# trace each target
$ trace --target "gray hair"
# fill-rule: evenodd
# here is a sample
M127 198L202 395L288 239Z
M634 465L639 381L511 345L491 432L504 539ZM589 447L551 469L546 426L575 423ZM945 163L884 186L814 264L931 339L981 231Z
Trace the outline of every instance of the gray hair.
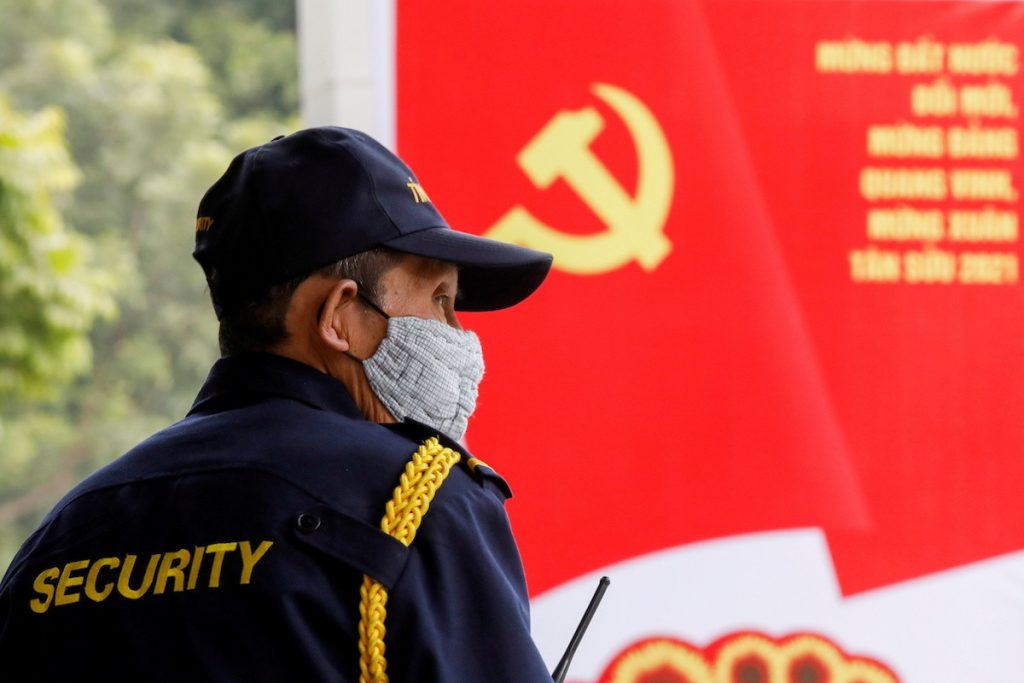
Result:
M375 301L380 301L379 285L381 277L402 258L403 253L384 247L377 247L345 258L314 271L274 286L262 297L248 301L236 311L224 316L220 321L219 336L220 351L223 357L245 352L266 351L287 339L288 335L285 323L292 296L300 284L308 278L317 275L335 278L345 278L355 280L368 296Z

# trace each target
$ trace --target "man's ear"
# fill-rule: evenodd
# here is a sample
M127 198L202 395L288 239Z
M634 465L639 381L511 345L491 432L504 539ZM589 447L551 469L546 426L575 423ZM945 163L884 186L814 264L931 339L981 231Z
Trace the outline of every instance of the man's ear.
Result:
M350 349L350 343L349 336L355 322L355 317L358 313L358 307L354 305L358 287L354 280L344 279L335 283L328 291L319 310L317 321L317 334L321 341L333 350L344 353Z

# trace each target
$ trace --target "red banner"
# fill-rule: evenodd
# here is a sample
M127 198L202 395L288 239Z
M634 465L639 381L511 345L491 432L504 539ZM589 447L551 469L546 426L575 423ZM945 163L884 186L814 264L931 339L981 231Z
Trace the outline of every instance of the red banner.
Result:
M1001 3L743 1L489 2L398 3L398 148L453 226L555 252L555 272L534 299L505 313L464 317L482 336L489 366L468 445L509 479L517 495L510 508L533 593L540 594L588 572L664 549L770 531L820 529L841 596L852 596L1018 551L1024 546L1024 516L1012 513L1024 490L1024 308L1019 281L1020 71L1024 5ZM728 587L728 576L705 579Z

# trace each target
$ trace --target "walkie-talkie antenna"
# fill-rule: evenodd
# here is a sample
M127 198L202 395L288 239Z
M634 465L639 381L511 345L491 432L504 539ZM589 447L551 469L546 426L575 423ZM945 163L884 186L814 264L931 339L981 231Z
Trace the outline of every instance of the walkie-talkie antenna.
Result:
M587 628L605 592L610 584L609 578L605 576L600 579L599 584L563 656L552 674L554 683L563 683L572 659Z

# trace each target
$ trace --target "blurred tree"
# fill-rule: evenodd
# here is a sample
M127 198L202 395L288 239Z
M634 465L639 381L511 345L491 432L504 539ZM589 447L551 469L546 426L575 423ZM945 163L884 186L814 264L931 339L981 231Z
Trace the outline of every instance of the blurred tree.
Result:
M87 361L68 366L62 377L88 368L88 348L92 347L92 371L80 376L56 396L45 401L17 388L18 401L5 403L0 419L0 570L54 500L87 472L117 456L140 439L184 415L216 353L216 326L200 269L191 259L192 229L198 199L237 151L298 127L293 3L238 0L186 0L174 4L133 0L0 0L0 88L21 111L43 110L58 121L63 110L73 161L80 171L80 181L59 208L67 225L88 238L93 263L90 278L114 278L117 317L99 320L77 352ZM5 290L5 244L0 246L0 298ZM109 306L82 310L85 326ZM0 155L0 180L17 164ZM86 262L84 251L75 264L80 270ZM8 127L0 120L0 136Z
M69 190L79 180L65 144L63 116L53 107L26 117L13 109L4 96L0 95L0 404L6 405L16 398L40 399L55 396L56 390L90 365L90 349L86 336L97 314L113 314L112 285L106 273L88 267L88 245L77 235L66 228L56 207L54 194Z

